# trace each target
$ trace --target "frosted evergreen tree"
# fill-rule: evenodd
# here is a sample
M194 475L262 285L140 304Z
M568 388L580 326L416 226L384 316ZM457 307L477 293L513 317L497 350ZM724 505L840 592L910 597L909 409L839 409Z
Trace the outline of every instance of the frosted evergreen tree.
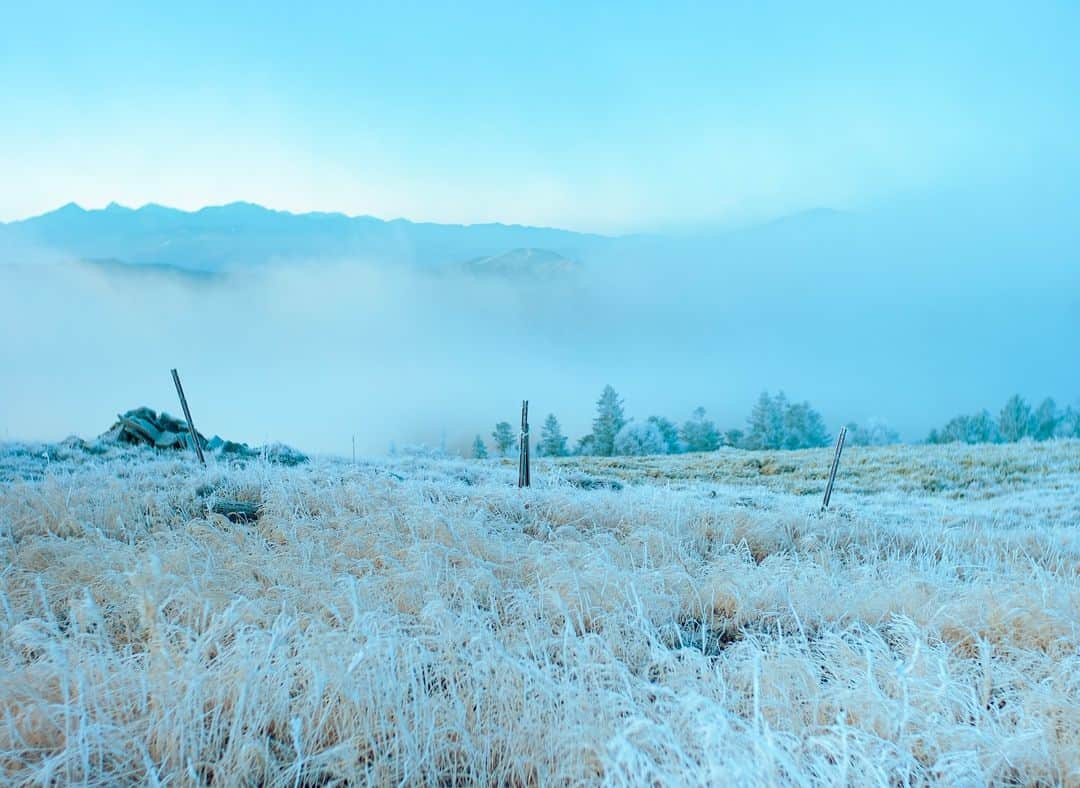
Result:
M789 404L783 414L783 429L782 448L789 449L813 448L829 445L830 439L822 418L819 413L810 406L808 402Z
M968 443L996 443L1001 441L1000 433L996 422L988 411L984 409L970 417L968 429Z
M656 424L648 421L644 422L637 422L631 421L623 426L616 435L614 441L614 453L618 455L636 456L664 454L666 448L662 434Z
M1032 434L1035 425L1031 408L1025 400L1018 394L1014 394L1005 404L999 413L998 424L998 429L1001 439L1007 442L1018 441Z
M475 438L472 448L472 456L476 459L488 459L488 454L486 445L479 434Z
M508 456L516 441L514 433L511 426L508 422L503 421L497 423L492 435L496 452L501 456Z
M546 456L562 457L568 455L567 439L561 432L560 424L554 414L549 414L542 425L540 439L537 449L541 455Z
M600 456L610 456L614 454L614 438L626 423L622 403L612 386L606 385L597 404L597 415L593 423L593 453Z
M1054 400L1048 397L1041 403L1032 415L1032 436L1039 441L1048 440L1056 435L1062 416Z
M784 392L780 391L773 400L773 407L770 413L770 448L783 448L785 441L785 428L787 413L789 406L788 400Z
M720 435L714 423L705 417L706 412L705 408L700 406L694 410L691 418L684 423L680 433L681 438L688 452L704 452L717 450L720 444Z
M786 403L786 399L782 393L775 399L766 392L762 392L748 419L747 429L744 441L746 448L753 449L775 449L780 448L783 437L783 408Z
M674 423L664 417L652 416L647 420L656 426L662 436L665 448L665 453L670 454L677 454L686 450L680 438L678 429Z
M768 392L762 392L754 406L747 421L747 429L744 438L744 445L749 449L765 449L769 434L769 416L772 406L772 400Z
M748 449L793 449L825 446L830 443L830 437L819 413L806 402L790 404L783 391L774 397L763 391L748 420L748 429L742 444Z

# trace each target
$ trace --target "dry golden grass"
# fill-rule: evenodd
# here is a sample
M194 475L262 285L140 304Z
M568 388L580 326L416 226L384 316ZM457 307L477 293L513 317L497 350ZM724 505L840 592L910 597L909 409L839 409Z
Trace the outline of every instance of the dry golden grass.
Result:
M908 447L848 450L829 515L815 516L829 452L723 453L675 458L560 461L537 466L538 487L519 492L511 464L409 458L355 466L329 460L290 470L262 464L198 469L185 461L132 452L96 457L55 450L47 467L9 448L0 498L0 769L7 783L432 784L1080 784L1080 442L1004 447ZM235 525L205 509L215 497L261 501L263 514L253 525ZM623 489L580 489L584 475L621 478Z

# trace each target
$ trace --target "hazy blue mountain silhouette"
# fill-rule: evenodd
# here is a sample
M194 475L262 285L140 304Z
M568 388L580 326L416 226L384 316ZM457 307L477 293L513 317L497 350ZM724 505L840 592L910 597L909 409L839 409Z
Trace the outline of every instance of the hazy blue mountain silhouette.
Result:
M338 213L293 213L271 210L251 203L234 203L191 212L150 204L136 210L113 204L103 209L86 210L72 203L40 216L0 226L6 241L61 252L78 258L115 260L133 264L152 264L206 271L243 267L277 261L348 259L406 263L429 266L500 255L515 248L543 248L570 259L582 258L611 242L606 237L556 229L500 224L456 225L412 222L402 219L387 221L367 216L351 217Z
M637 234L613 237L551 228L502 224L451 225L317 212L297 214L240 202L190 212L151 203L135 210L113 203L102 209L86 210L72 202L50 213L0 226L0 238L8 250L29 249L52 251L78 259L208 272L247 268L268 263L322 260L347 260L412 264L424 267L449 266L471 271L514 275L545 274L599 261L629 262L643 258L685 262L723 259L736 267L775 255L795 257L816 246L835 248L837 241L851 242L864 223L861 217L826 209L808 211L750 227L670 236Z
M847 299L861 299L862 291L899 286L964 292L1015 281L1021 268L1025 276L1071 282L1077 273L1078 229L1072 218L1080 199L1030 200L1019 209L1009 196L963 193L932 201L896 202L865 211L810 210L750 226L666 235L605 236L548 228L501 224L450 225L328 213L293 214L248 203L234 203L190 212L153 204L135 210L114 204L99 210L86 210L73 203L37 217L0 226L0 249L8 260L27 262L21 250L50 250L78 259L209 272L248 268L268 263L338 260L455 268L526 275L579 265L598 268L605 276L644 265L671 275L703 268L718 275L718 288L766 292L770 282L794 289L803 298L833 298L832 287L840 287Z

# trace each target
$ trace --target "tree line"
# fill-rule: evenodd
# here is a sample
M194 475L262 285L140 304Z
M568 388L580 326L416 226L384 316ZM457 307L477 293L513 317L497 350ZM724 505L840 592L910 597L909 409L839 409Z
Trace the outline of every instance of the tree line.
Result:
M626 416L624 402L612 386L606 385L598 400L591 431L571 446L555 414L545 416L535 448L537 455L555 457L575 455L604 456L625 456L706 452L724 447L779 450L829 446L833 437L819 413L807 402L790 401L782 391L775 395L763 391L748 416L744 429L721 430L707 415L704 407L697 407L681 425L661 416L652 416L640 421ZM929 434L925 443L990 443L1080 437L1080 412L1070 407L1059 408L1052 398L1046 398L1034 408L1019 395L1012 395L995 417L985 409L971 415L959 415ZM871 420L864 425L849 422L846 442L850 445L887 445L901 442L896 431L880 420ZM496 456L507 456L517 449L518 435L509 422L498 422L490 438ZM472 449L474 458L488 458L488 444L477 434Z
M959 415L949 420L945 425L929 432L926 443L937 444L958 442L969 443L996 443L1013 442L1027 439L1043 441L1055 438L1080 438L1080 412L1070 407L1060 408L1052 398L1047 397L1034 409L1020 394L1015 394L1008 399L995 418L988 410L984 409L970 415Z
M594 456L625 456L714 451L723 446L753 449L795 449L825 446L831 442L831 437L819 413L806 402L791 402L782 391L775 395L762 393L747 420L745 429L722 430L708 417L704 407L697 407L681 425L663 416L652 416L640 421L626 416L624 402L612 386L607 385L598 399L591 432L583 436L571 447L556 416L548 413L541 427L536 453L541 456L589 455ZM510 423L498 422L491 436L493 451L497 456L506 456L516 449L518 437ZM478 434L473 445L473 457L488 458L488 445ZM860 433L870 440L878 433L863 429Z

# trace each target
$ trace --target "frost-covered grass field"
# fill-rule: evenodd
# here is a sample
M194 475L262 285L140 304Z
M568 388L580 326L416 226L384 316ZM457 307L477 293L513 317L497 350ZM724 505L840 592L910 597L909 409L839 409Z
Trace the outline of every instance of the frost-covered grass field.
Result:
M129 451L93 456L58 448L6 447L0 461L0 772L10 783L485 784L1080 784L1080 441L1008 446L856 448L846 450L830 514L816 515L831 450L782 453L721 452L672 458L563 460L536 464L533 490L515 489L516 465L414 457L359 464L323 460L304 467L193 465L188 457ZM254 525L235 525L205 508L216 497L261 501L263 514Z

